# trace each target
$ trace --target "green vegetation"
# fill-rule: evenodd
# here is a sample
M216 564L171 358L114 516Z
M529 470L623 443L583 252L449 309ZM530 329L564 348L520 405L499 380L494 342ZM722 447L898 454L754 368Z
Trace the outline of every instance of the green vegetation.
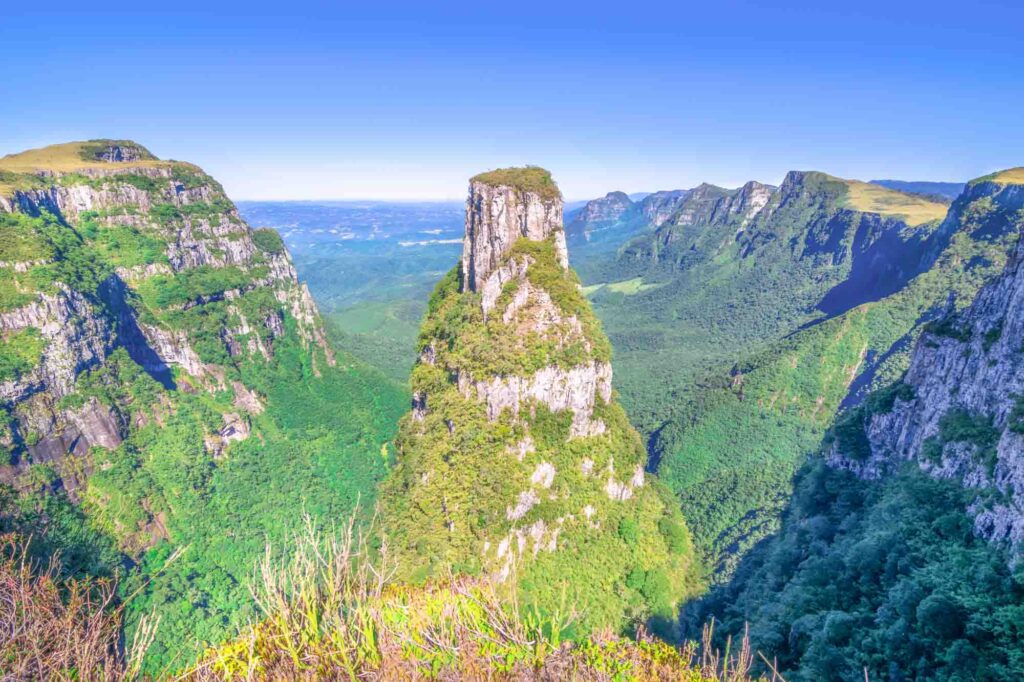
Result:
M99 468L90 480L85 507L97 524L129 547L147 546L136 572L126 579L125 594L142 589L126 615L130 626L155 609L162 622L146 664L149 669L183 665L206 643L218 642L252 617L253 607L247 591L252 567L268 540L287 550L286 538L296 530L303 513L322 521L347 517L356 504L372 505L376 482L385 470L381 451L406 403L401 394L375 374L353 364L344 369L320 366L315 376L311 358L291 326L287 336L276 340L274 363L248 362L240 368L244 383L266 399L267 411L250 417L253 436L232 444L219 461L204 446L204 436L224 425L220 414L233 411L232 395L175 392L176 413L160 416L159 400L147 405L139 398L131 404L152 420L112 453L99 455ZM145 376L135 376L129 385L144 383L159 396L166 392ZM165 563L179 546L189 549L165 569Z
M38 363L45 348L46 343L38 329L30 327L19 331L0 336L0 382L18 379L32 370Z
M622 294L628 296L652 289L657 288L660 284L649 284L644 282L642 277L634 277L634 278L617 282L592 284L583 288L583 293L589 297L602 290Z
M806 173L783 207L755 220L736 238L737 225L700 222L684 228L667 224L658 235L642 236L625 248L618 261L589 269L598 281L622 281L625 273L662 286L625 297L601 289L590 295L615 347L616 380L630 418L649 436L651 454L661 478L679 496L697 548L717 579L726 578L744 551L778 527L778 516L789 495L792 476L807 453L814 452L843 401L856 402L869 387L889 385L904 372L911 343L953 294L958 306L967 305L983 282L1001 270L1017 237L1011 202L1003 209L1001 196L960 204L951 229L937 230L934 222L908 231L904 222L852 212L844 206L847 185L824 174ZM854 457L868 454L862 412L851 411L840 419L835 434ZM970 337L970 330L960 331L954 315L928 325L929 332ZM870 248L856 239L857 233L873 235ZM870 259L871 277L866 276L860 258ZM935 254L922 263L921 253Z
M608 635L574 642L565 638L579 615L570 605L555 614L542 615L521 605L504 585L480 580L437 583L415 588L376 578L391 575L386 557L373 560L365 536L320 539L309 527L289 560L278 566L268 561L260 563L255 593L262 620L245 631L237 640L209 650L201 664L184 676L185 680L280 679L466 679L473 680L570 679L580 682L670 680L685 682L746 682L753 659L745 640L722 656L710 647L710 629L704 631L703 648L690 641L677 648L645 635L637 641Z
M526 166L524 167L513 167L481 173L471 178L471 182L478 182L493 186L509 186L524 192L531 192L537 194L543 199L552 200L561 198L561 193L548 170L535 166Z
M939 431L937 435L925 440L922 449L922 455L930 461L937 464L941 462L942 455L946 445L952 443L965 443L973 446L973 456L977 462L985 467L989 475L992 475L996 462L997 455L996 448L1001 432L993 426L991 418L980 414L974 414L962 409L956 408L943 415L939 422Z
M753 658L746 639L721 654L710 646L711 629L705 628L701 644L687 642L677 648L646 635L634 640L606 635L572 644L563 637L576 614L571 608L551 619L521 609L500 586L485 582L438 585L412 589L388 582L387 561L375 559L364 535L355 536L353 525L321 539L309 521L283 561L275 563L271 547L256 568L253 595L261 621L249 625L236 639L206 650L201 662L179 674L164 669L159 676L195 682L262 679L483 679L500 681L555 677L583 682L674 680L685 682L748 682ZM115 580L68 576L58 555L39 562L20 533L0 536L0 625L9 636L0 641L0 656L5 674L19 679L146 680L154 678L141 672L143 657L160 628L160 619L150 619L136 638L122 641L121 623L125 603L115 605Z
M583 635L603 627L617 628L655 614L669 630L675 604L698 588L689 531L667 491L655 481L630 489L626 500L613 499L607 491L609 471L628 487L630 478L643 470L647 453L618 403L597 398L593 418L605 424L602 435L570 438L574 414L568 410L552 413L544 403L531 401L514 416L508 410L489 417L486 403L463 394L451 376L456 370L478 381L493 377L525 377L552 365L567 369L609 359L610 348L573 274L557 264L553 240L534 242L524 239L517 242L504 258L532 260L524 275L531 287L547 293L557 312L535 311L529 302L506 323L498 313L484 319L479 293L460 291L460 267L455 268L436 286L420 336L420 350L435 356L433 362L421 362L413 369L411 390L427 402L422 419L409 414L400 426L396 463L382 490L384 527L399 564L399 575L416 581L443 576L449 570L474 576L514 567L522 603L548 616L567 600L581 609L576 631ZM577 318L580 330L556 321L541 332L529 322L539 315ZM513 279L499 296L495 310L505 310L520 283ZM530 442L517 457L517 444ZM544 470L550 472L548 482L541 485Z
M118 332L118 340L134 338L123 320L133 318L171 333L174 344L187 345L207 366L203 376L191 376L177 368L159 381L136 362L126 348L117 344L103 362L75 376L74 392L58 401L58 410L77 410L94 400L111 412L126 439L112 451L97 447L80 456L66 454L47 463L30 464L18 481L18 491L0 488L0 530L31 536L31 555L44 562L59 552L67 576L120 578L127 641L145 630L146 619L159 619L160 626L144 665L149 673L185 668L206 645L230 637L255 614L249 591L252 567L270 540L284 553L304 514L321 522L347 517L359 502L372 509L377 482L385 473L387 446L407 402L405 392L343 353L335 366L278 297L292 282L264 283L270 272L258 256L249 268L203 266L131 282L127 291L112 282L115 268L167 263L167 243L184 220L237 221L232 205L214 182L190 164L171 164L174 181L193 188L209 186L210 202L179 207L163 203L165 181L132 172L98 179L75 172L89 166L74 145L6 158L0 165L43 167L63 173L48 182L84 185L123 183L148 193L155 210L147 217L132 203L80 214L74 225L44 211L38 218L17 214L0 216L3 256L17 262L46 261L19 273L5 266L0 284L0 310L26 305L41 293L60 295L65 288L77 294L75 314L91 314ZM0 377L7 381L36 367L45 342L37 329L29 328L0 339ZM5 461L32 462L31 449L53 435L26 426L27 404L4 406ZM262 252L281 253L282 245L273 233L253 236ZM73 505L59 483L76 486ZM249 437L231 439L228 423ZM159 163L145 160L130 168Z
M524 238L514 244L510 257L528 257L535 260L526 273L531 285L547 292L564 317L575 316L582 328L582 334L573 331L570 323L564 320L543 334L522 338L515 333L512 326L496 314L484 319L480 295L472 292L460 293L459 266L451 270L439 283L428 305L428 313L420 334L420 350L432 343L445 346L453 364L480 380L493 376L530 374L550 364L568 368L591 359L608 362L611 356L611 347L579 286L575 273L566 271L557 263L553 238L538 243ZM500 310L513 295L516 283L507 284L497 304Z
M83 212L79 217L79 230L84 239L101 254L106 261L115 266L128 267L158 263L167 263L166 250L166 242L133 226L119 225L103 225L98 221L99 215L95 212Z
M227 214L235 209L228 199L221 197L209 202L198 202L190 204L178 205L167 203L156 203L151 208L149 214L154 223L166 229L181 225L185 219L196 220L204 219L213 223L218 223L230 218Z
M751 551L730 585L715 590L700 608L690 611L694 622L716 615L721 636L743 634L748 623L752 647L776 657L786 680L860 679L1004 680L1024 676L1024 580L1008 566L1004 554L973 534L971 520L964 511L971 494L952 482L931 479L912 465L879 483L864 482L815 460L801 471L780 535Z
M285 246L278 232L272 228L261 228L252 231L252 237L253 241L259 249L267 253L274 254L285 253Z
M1007 426L1013 433L1024 433L1024 396L1018 394L1010 395L1015 400L1007 421Z
M5 312L19 308L33 302L37 297L36 290L29 275L17 273L11 268L0 268L0 312Z
M38 189L45 187L45 180L34 174L13 172L0 167L0 196L11 196L14 192L19 190L23 191L27 190Z
M151 310L156 311L182 305L219 294L229 290L242 288L254 280L266 275L266 268L247 272L236 266L218 268L210 266L201 266L169 275L156 275L145 280L137 285L137 290L142 300Z
M36 222L30 217L17 213L0 213L0 262L11 264L16 263L24 263L41 260L47 260L53 256L50 246L35 229Z

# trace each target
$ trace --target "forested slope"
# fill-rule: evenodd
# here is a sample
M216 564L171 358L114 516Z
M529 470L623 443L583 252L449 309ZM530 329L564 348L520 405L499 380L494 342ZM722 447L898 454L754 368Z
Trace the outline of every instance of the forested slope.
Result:
M614 263L605 263L607 277L640 277L641 287L626 295L605 287L592 296L617 352L624 402L632 417L648 434L653 466L680 497L685 515L692 520L697 544L718 576L726 576L744 550L777 526L778 514L789 495L789 480L807 453L813 451L841 403L858 400L867 385L896 377L905 366L910 341L924 322L942 312L950 300L961 306L1001 267L1017 233L1008 227L1007 212L985 197L961 197L946 217L946 207L926 199L821 174L793 172L777 190L752 183L739 190L700 187L660 228L625 245Z
M405 405L401 390L332 349L309 292L299 282L279 236L271 230L251 231L217 182L191 164L160 160L132 141L99 140L51 147L0 158L0 391L5 419L1 435L2 527L33 538L32 553L41 558L60 551L68 575L117 575L128 601L128 633L142 614L154 614L161 622L148 663L151 670L185 665L205 641L219 641L252 614L247 582L268 538L286 549L285 537L308 515L333 520L349 514L358 501L372 505L394 425Z

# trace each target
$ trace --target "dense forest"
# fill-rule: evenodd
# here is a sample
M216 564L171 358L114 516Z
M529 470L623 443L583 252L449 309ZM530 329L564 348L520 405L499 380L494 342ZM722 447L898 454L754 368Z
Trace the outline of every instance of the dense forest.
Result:
M1012 460L1021 400L1000 395L990 414L977 411L977 390L934 417L911 359L931 351L1013 373L1020 345L998 292L1010 290L1022 220L1021 173L1015 169L969 182L951 203L938 188L864 183L793 171L778 188L751 182L734 191L708 185L636 199L614 192L563 219L560 192L547 172L533 166L482 174L472 179L464 257L427 297L415 347L402 345L419 308L400 298L360 299L358 271L320 274L318 287L355 306L322 319L277 230L249 228L217 182L192 164L159 160L133 141L95 139L0 158L0 391L5 417L0 435L0 572L18 607L0 618L27 625L0 648L12 672L30 647L55 678L317 676L576 675L578 679L742 679L779 672L787 679L1009 679L1023 674L1024 593L1010 543L980 536L979 513L1013 515ZM915 408L928 420L917 458L882 447L881 432ZM393 293L426 274L367 264ZM46 614L58 614L68 638L55 638ZM410 384L397 363L413 361ZM439 254L420 263L433 274Z

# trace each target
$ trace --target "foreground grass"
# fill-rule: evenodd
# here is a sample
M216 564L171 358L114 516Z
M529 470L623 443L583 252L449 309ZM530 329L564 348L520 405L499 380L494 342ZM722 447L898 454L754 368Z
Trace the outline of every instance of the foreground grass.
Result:
M210 649L202 661L182 678L190 680L325 679L423 680L676 680L686 682L749 681L753 656L744 638L737 651L723 656L691 641L678 648L640 632L635 640L607 632L577 642L566 639L578 615L564 604L546 614L522 611L507 586L480 579L457 578L417 587L392 583L385 545L374 562L368 559L367 542L351 528L324 542L310 525L294 552L286 561L275 561L270 550L258 567L253 596L265 618L230 643ZM712 632L707 628L704 641L709 643Z
M24 542L11 534L0 539L0 680L185 680L197 682L243 680L558 680L625 682L632 680L670 680L678 682L745 682L755 679L750 672L755 659L745 636L735 647L728 642L724 656L710 647L712 628L705 628L702 643L688 642L677 648L640 631L635 639L606 632L576 642L566 638L578 615L565 604L545 614L522 611L504 587L484 580L460 578L417 587L392 583L385 545L372 551L353 525L325 540L308 521L305 532L297 540L297 550L282 560L270 548L255 570L252 595L263 618L230 642L210 648L200 661L184 672L165 671L154 677L142 673L142 659L159 623L144 626L132 643L121 640L122 609L112 581L62 579L59 560L43 565L31 562Z
M138 678L141 661L151 639L155 623L145 623L138 629L135 641L126 643L120 641L122 610L115 605L115 586L112 580L61 580L62 565L56 558L41 566L30 558L29 542L13 534L0 535L0 679L5 681L26 680L117 680Z

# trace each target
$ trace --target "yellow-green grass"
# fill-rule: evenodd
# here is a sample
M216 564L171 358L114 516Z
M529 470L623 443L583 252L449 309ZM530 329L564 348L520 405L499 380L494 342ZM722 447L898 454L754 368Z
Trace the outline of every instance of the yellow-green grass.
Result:
M536 193L545 199L561 199L561 193L550 172L543 168L536 166L527 166L523 167L513 167L495 170L478 174L471 179L472 182L478 182L493 186L504 186L513 187L523 191Z
M587 286L583 288L584 295L590 296L603 289L627 295L632 295L658 287L660 284L645 284L642 277L636 277L632 279L609 283L599 283Z
M106 141L79 141L53 145L9 155L0 158L0 170L15 173L34 173L40 171L69 172L92 169L108 169L112 167L168 167L172 162L153 159L129 162L112 163L85 159L83 155L89 145ZM138 146L133 143L118 142ZM6 188L0 184L0 190Z
M944 218L949 208L946 204L928 199L922 196L905 193L878 185L852 180L843 180L847 187L846 205L854 210L901 218L910 226L915 226Z
M990 179L994 182L1004 184L1024 184L1024 167L1017 167L995 173Z

